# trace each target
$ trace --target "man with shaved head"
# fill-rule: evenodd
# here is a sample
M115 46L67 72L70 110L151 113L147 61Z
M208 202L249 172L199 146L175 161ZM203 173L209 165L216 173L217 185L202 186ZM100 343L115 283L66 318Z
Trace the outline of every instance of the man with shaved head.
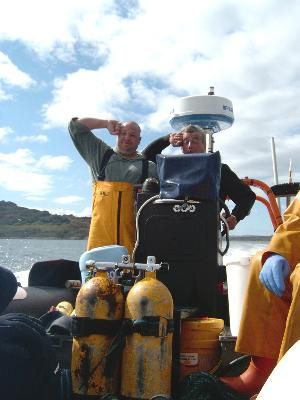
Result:
M149 177L157 177L156 168L154 163L145 159L143 155L136 150L141 140L141 130L139 125L133 121L122 122L115 120L109 120L94 118L73 118L69 125L69 132L77 150L90 167L93 180L93 200L92 215L88 243L88 250L96 247L110 245L124 245L131 254L135 241L134 195L135 191L134 186L142 183ZM107 128L109 133L116 136L116 145L114 150L102 140L94 135L91 130Z

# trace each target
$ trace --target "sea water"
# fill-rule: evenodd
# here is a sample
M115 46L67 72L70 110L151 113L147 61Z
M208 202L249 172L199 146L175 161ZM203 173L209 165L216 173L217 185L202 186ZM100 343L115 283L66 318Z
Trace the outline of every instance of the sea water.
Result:
M0 239L0 265L10 269L14 272L18 279L23 285L27 284L28 273L31 267L35 262L51 260L64 259L78 261L81 254L86 250L87 240L64 240L32 239Z
M25 239L0 239L0 265L8 268L12 270L23 285L27 283L28 272L34 263L40 261L63 259L78 261L81 255L86 249L87 241L83 240ZM247 254L252 255L258 250L263 249L268 242L264 239L257 237L257 240L241 240L233 238L230 242L229 250L224 257L224 263L234 258Z

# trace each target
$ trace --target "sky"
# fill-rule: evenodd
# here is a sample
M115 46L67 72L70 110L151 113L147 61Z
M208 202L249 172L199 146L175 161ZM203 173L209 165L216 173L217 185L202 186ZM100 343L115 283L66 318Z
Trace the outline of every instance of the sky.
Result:
M216 94L232 101L235 121L231 127L214 135L214 150L219 150L222 158L241 178L247 176L274 185L274 179L271 146L271 137L275 140L279 184L287 182L290 162L292 167L294 181L299 181L300 119L300 23L300 1L254 0L250 2L238 0L47 0L11 0L2 4L0 16L0 200L11 201L20 206L44 210L59 214L90 215L91 203L91 181L89 169L72 144L67 127L71 117L94 117L137 121L142 127L141 149L153 140L172 131L169 121L171 110L181 97L207 94L210 86L214 86ZM272 228L266 207L257 201L251 214L235 228L234 234L272 234ZM110 145L114 146L115 138L106 130L94 132ZM264 194L258 189L254 189L259 196Z

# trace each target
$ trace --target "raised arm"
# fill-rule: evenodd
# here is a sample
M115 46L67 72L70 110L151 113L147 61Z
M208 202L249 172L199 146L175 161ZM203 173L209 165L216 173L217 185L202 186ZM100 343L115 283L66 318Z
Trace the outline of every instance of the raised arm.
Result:
M78 119L78 122L85 126L90 130L96 129L107 128L110 133L114 135L118 135L120 131L122 125L120 121L115 120L111 120L94 118L91 118L87 117L89 118L84 118Z
M150 143L142 152L145 158L156 163L156 155L161 153L164 149L170 145L169 138L169 134L167 135L159 138Z

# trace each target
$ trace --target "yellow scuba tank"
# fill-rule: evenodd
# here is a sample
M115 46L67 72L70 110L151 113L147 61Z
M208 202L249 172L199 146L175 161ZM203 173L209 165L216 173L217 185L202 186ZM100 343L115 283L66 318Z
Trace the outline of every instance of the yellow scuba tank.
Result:
M132 333L127 336L122 358L121 381L121 395L126 398L135 399L149 399L158 395L169 398L171 394L172 347L173 325L173 302L171 294L165 285L157 279L155 270L161 266L155 263L155 257L148 257L146 270L150 271L145 273L145 278L135 284L129 291L125 304L125 314L124 318L132 321ZM151 272L151 265L158 267L154 267Z
M103 262L101 263L93 263L95 276L86 282L81 288L76 299L75 312L72 329L73 339L71 371L73 393L77 395L92 396L99 396L110 393L116 394L119 389L119 385L120 363L114 367L109 377L107 376L106 369L108 365L107 357L112 340L120 328L124 310L124 298L122 286L114 283L109 277Z

